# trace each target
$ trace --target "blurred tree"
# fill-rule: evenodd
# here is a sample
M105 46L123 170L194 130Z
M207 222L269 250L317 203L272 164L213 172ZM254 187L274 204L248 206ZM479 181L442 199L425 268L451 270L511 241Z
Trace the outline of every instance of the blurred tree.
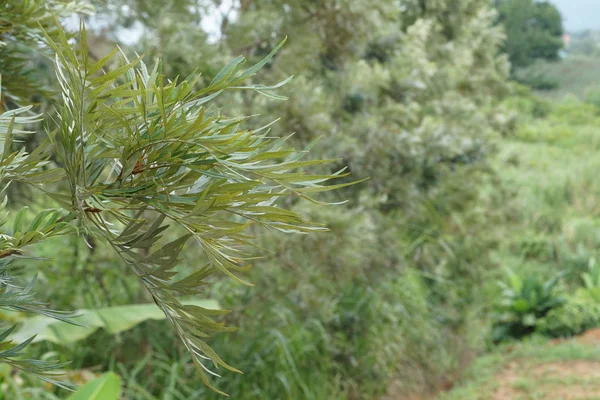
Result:
M4 1L0 6L0 73L3 77L2 84L2 99L0 99L0 112L7 108L5 103L20 104L33 102L39 104L44 98L48 98L52 92L48 84L53 75L50 63L41 55L45 48L43 38L42 29L46 30L51 35L56 35L56 29L53 15L66 17L76 13L89 13L94 10L86 1L49 0Z
M558 60L559 52L563 47L564 43L562 38L563 32L562 18L560 13L554 5L546 1L524 0L498 0L496 4L500 13L500 21L505 28L507 36L505 48L514 69L515 68L528 66L537 59Z
M451 338L459 336L473 301L480 276L491 264L486 258L487 237L483 234L484 216L477 213L482 180L489 178L487 160L494 149L494 139L504 128L505 112L496 105L507 89L509 62L501 50L505 37L501 26L496 25L497 14L488 0L384 1L351 0L249 0L240 5L238 18L227 25L223 38L228 48L259 58L274 46L278 37L289 35L291 43L277 55L269 67L269 78L274 82L290 73L296 74L289 87L290 99L283 103L247 102L240 96L239 106L264 116L279 115L284 129L295 133L295 140L304 144L321 137L322 144L316 152L322 157L341 155L355 177L370 177L366 183L330 194L334 199L351 198L351 202L318 215L334 230L337 243L316 243L298 238L287 244L272 264L297 265L297 280L314 265L337 292L343 292L350 284L377 287L413 266L432 279L427 279L429 306L453 317L434 327ZM390 365L414 363L429 371L437 371L441 364L436 357L402 353ZM369 378L362 376L351 363L340 363L345 385L365 387ZM347 359L362 359L354 347L344 349ZM290 290L308 302L312 301L294 290L297 281L290 283ZM265 285L263 291L286 291ZM361 243L354 243L358 230ZM308 283L318 279L306 277ZM336 249L346 249L340 255Z
M343 154L353 173L363 177L370 176L371 193L379 197L382 207L393 211L421 203L413 197L428 194L444 176L460 165L471 164L480 159L489 151L488 139L493 130L494 111L490 107L495 97L503 92L508 69L506 58L498 53L503 39L502 29L493 26L495 14L487 1L437 1L433 2L403 1L401 5L394 1L380 1L375 4L367 1L272 1L246 1L237 20L229 24L224 37L228 47L260 56L273 46L274 38L290 35L290 45L278 55L270 69L272 79L285 76L286 72L300 72L291 84L294 95L288 102L266 105L265 115L277 112L287 130L295 132L298 140L308 142L322 135L327 144L321 148L329 154ZM272 20L275 15L279 15L278 23L263 22ZM255 102L251 105L255 113L261 105ZM360 191L353 187L352 192L357 196Z

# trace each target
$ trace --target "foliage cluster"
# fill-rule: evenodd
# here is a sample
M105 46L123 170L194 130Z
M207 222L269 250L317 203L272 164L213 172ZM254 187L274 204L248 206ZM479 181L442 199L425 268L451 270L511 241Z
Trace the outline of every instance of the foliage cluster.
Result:
M492 334L492 339L495 343L510 338L519 339L534 332L540 320L553 310L561 306L564 301L556 292L555 288L562 275L558 275L545 282L541 282L533 277L522 278L513 272L508 270L508 282L500 282L502 293L502 299L499 303L496 319Z
M193 91L200 75L194 73L182 80L166 81L158 63L150 70L139 58L131 62L122 54L119 67L109 71L104 68L116 53L116 49L98 61L90 60L85 29L82 25L77 47L70 42L55 18L52 33L40 28L55 55L55 66L62 99L56 114L56 127L38 147L29 152L24 148L13 150L14 135L29 133L19 127L39 119L40 115L28 115L31 106L5 111L0 117L0 132L3 136L2 181L5 188L13 182L25 182L47 197L46 202L56 206L30 217L25 206L15 213L12 230L2 235L2 309L23 312L34 312L72 323L65 314L47 309L32 293L33 283L21 289L13 280L11 265L16 257L26 258L23 248L55 236L72 232L96 242L104 242L139 279L189 353L204 383L215 390L205 374L214 374L206 363L236 371L222 360L205 341L211 334L232 330L212 318L226 312L179 301L179 297L203 293L207 278L216 270L242 283L237 273L244 270L249 259L241 248L249 243L246 232L252 223L282 232L307 233L325 229L294 212L277 207L276 200L292 194L310 200L311 194L346 185L322 186L323 181L346 176L342 170L331 174L306 174L303 169L332 161L302 161L306 153L286 146L286 138L278 139L268 135L268 126L247 131L241 127L248 117L230 117L208 105L215 97L229 90L252 90L277 99L270 91L282 85L249 85L244 83L272 58L278 48L250 68L244 68L245 58L237 57L217 73L210 83L200 90ZM51 362L21 359L22 351L34 338L15 344L8 338L15 328L2 332L2 361L54 383L51 369L65 366ZM176 269L182 248L192 239L206 255L207 264L183 275ZM11 212L4 200L5 213Z
M587 183L556 179L550 188L521 170L532 170L521 146L580 144L568 124L597 118L578 105L550 106L521 87L507 84L510 67L501 50L506 37L488 0L385 1L350 0L246 0L233 2L231 11L223 4L188 0L180 2L113 0L99 2L88 26L105 20L109 27L90 30L84 38L50 35L57 59L59 106L48 126L57 128L44 172L65 168L45 191L67 193L44 201L75 215L66 234L46 239L27 254L41 259L23 271L24 279L39 271L37 297L49 300L53 309L86 309L90 316L116 312L127 303L136 310L155 300L176 330L140 314L136 326L124 315L116 328L98 329L72 341L49 335L29 347L40 359L73 360L69 376L74 382L86 381L91 365L120 374L125 397L133 399L221 398L204 385L191 365L211 360L243 370L244 375L226 372L216 380L218 388L236 398L368 399L384 394L391 380L399 393L436 389L457 378L475 353L486 347L501 264L519 268L524 259L534 271L543 264L580 264L574 239L565 239L564 253L555 239L567 228L559 210L588 207L568 192L580 193ZM557 301L549 290L529 281L513 291L514 302L530 301L526 309L512 307L522 323L543 318ZM119 32L133 27L143 32L140 40L123 48L142 54L139 59L105 58L104 43L120 40ZM38 385L25 375L2 374L7 399L29 389L56 399L65 393ZM218 302L230 314L194 307L179 297L192 294ZM299 201L323 189L322 180L337 177L336 191L322 193L317 201ZM216 11L221 23L209 33L200 22ZM203 334L225 329L224 323L240 330L205 339ZM11 209L20 209L26 200L9 196ZM279 231L320 231L307 235L281 235ZM51 323L51 332L80 329ZM35 213L23 211L22 221L32 222ZM237 269L251 261L256 267L243 273ZM256 68L243 69L243 53ZM190 323L189 316L203 323L204 332ZM225 275L254 283L253 288ZM287 34L288 44L274 52ZM148 69L156 56L163 62ZM31 200L32 212L43 208ZM344 176L346 164L353 177ZM369 177L359 185L347 184Z
M332 232L315 236L281 236L268 233L259 237L262 246L278 250L247 275L256 287L247 289L227 281L216 281L210 295L235 312L227 317L241 332L218 337L211 344L233 365L245 371L245 376L224 375L219 381L225 391L237 398L366 398L386 391L386 382L394 377L404 391L435 387L461 367L474 346L479 346L484 333L470 329L481 317L479 279L495 266L488 258L488 248L497 242L495 235L482 234L490 221L502 219L503 192L481 192L496 179L487 165L497 137L513 130L511 115L497 106L497 98L507 93L508 62L499 51L504 37L501 27L494 24L497 16L487 1L401 1L286 1L239 1L233 14L223 5L215 44L187 39L202 35L194 18L203 14L202 2L156 7L157 2L129 2L126 11L120 8L121 2L109 2L113 7L98 12L142 22L143 40L133 46L150 57L160 55L170 79L199 65L208 81L217 72L212 61L243 53L258 61L286 34L291 40L265 67L265 79L275 85L294 72L295 78L282 89L290 94L289 101L277 103L238 92L226 106L243 114L261 114L247 123L257 128L280 116L275 129L296 134L290 139L303 146L322 136L311 152L321 158L344 157L330 172L347 164L355 179L371 178L364 183L322 195L329 201L351 200L337 207L320 208L290 200L286 206L325 224ZM194 15L181 15L190 7ZM182 21L175 30L172 21Z
M493 259L510 268L520 277L537 280L536 286L541 286L560 270L568 272L555 287L555 294L563 298L564 303L548 312L543 318L537 319L534 334L498 347L490 347L490 354L478 359L465 375L466 381L441 399L485 399L498 394L498 389L512 391L515 397L545 398L555 396L558 390L569 392L594 384L595 378L569 370L570 361L592 365L598 360L597 346L588 342L596 338L599 319L597 280L598 269L593 260L598 259L600 243L598 198L600 187L597 177L599 141L597 136L598 110L596 106L586 102L589 89L597 86L597 58L572 53L559 62L539 62L529 68L538 69L561 80L561 88L532 96L519 87L503 104L510 110L518 110L516 134L506 137L494 162L503 183L510 188L513 196L503 205L514 212L514 218L494 227L504 233L505 239L493 253ZM534 373L535 378L515 378L514 371L523 372L522 376L533 370L549 368L552 364L563 371L561 378L549 373L547 379ZM573 340L548 340L552 337L562 338L582 334L587 328L595 331ZM487 294L497 302L502 293L495 287Z
M505 49L510 59L513 69L530 66L534 61L539 59L555 61L559 59L559 52L563 47L563 34L562 17L556 6L547 1L523 0L500 0L495 2L500 14L500 21L506 29L507 39L505 45Z
M580 274L580 286L572 285L573 294L568 295L563 286L556 286L566 274L562 273L545 282L533 277L522 278L513 272L509 270L507 282L499 282L502 289L501 300L498 305L492 337L493 342L499 342L510 339L521 339L528 335L535 333L554 338L561 337L568 337L580 334L589 329L600 327L600 268L592 257L589 263L588 270Z
M548 91L556 89L560 86L560 82L558 78L550 76L540 71L532 69L527 69L516 72L514 75L514 79L518 82L533 89L543 91Z
M518 108L523 111L519 117L520 126L514 136L510 136L499 159L504 169L504 178L508 184L520 187L519 194L514 198L525 220L511 229L511 239L502 246L501 261L515 271L503 285L504 291L499 291L492 340L514 339L535 333L551 337L575 336L588 329L598 327L598 267L593 261L597 256L599 242L594 201L598 188L593 172L596 164L592 156L599 149L593 127L598 121L598 113L594 106L573 98L552 104L542 100L529 98L520 90L515 92L516 96L506 100L505 105L510 109ZM558 284L553 275L562 271L564 276ZM570 165L572 169L565 171L558 165ZM543 113L537 110L543 104Z

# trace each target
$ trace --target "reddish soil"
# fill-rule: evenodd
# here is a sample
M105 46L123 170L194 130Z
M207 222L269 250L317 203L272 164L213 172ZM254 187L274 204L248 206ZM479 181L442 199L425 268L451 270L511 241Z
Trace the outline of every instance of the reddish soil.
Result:
M546 399L551 400L585 400L600 399L600 361L590 360L583 360L561 361L538 364L532 364L526 360L516 360L509 363L495 377L493 383L496 388L490 400ZM399 391L395 385L391 385L387 394L380 400L431 400L437 397L434 393L407 393ZM600 328L590 330L574 338L561 340L557 338L550 343L557 344L567 340L574 340L581 344L593 346L600 346ZM440 385L438 392L451 389L451 384L447 387ZM510 353L513 349L509 347L505 350Z
M498 387L493 395L492 400L510 400L535 398L569 400L600 399L600 362L596 361L578 360L577 361L551 362L528 367L518 362L513 362L507 365L504 371L497 375L495 381ZM532 398L531 393L536 393Z
M600 328L596 328L598 329L592 329L577 337L576 340L580 343L585 344L596 345L600 344Z

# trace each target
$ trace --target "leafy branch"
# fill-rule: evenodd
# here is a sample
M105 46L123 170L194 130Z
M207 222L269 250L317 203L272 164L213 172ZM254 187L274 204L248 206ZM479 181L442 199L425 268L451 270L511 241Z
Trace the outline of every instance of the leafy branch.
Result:
M257 64L246 69L244 57L235 58L219 72L208 86L195 91L201 75L195 72L184 78L167 81L161 72L160 61L149 69L139 56L131 62L118 48L99 61L88 60L86 32L82 24L77 49L71 46L64 32L46 36L47 43L56 52L55 63L63 101L56 120L58 128L47 136L62 168L44 170L38 184L30 175L24 180L42 190L67 210L66 218L79 220L81 233L107 242L140 279L190 353L204 383L218 391L207 378L219 367L239 372L220 358L206 342L210 335L233 330L213 318L226 312L181 303L177 296L201 294L207 284L207 277L217 271L243 283L240 273L248 269L250 260L243 247L253 244L247 230L253 224L278 231L305 234L326 229L294 212L277 206L277 201L284 196L296 195L313 201L312 194L345 186L351 184L324 185L327 180L347 176L344 169L334 174L312 175L303 169L336 160L304 161L307 151L288 147L288 137L278 138L270 136L270 124L259 129L250 130L243 128L248 116L229 116L212 105L217 97L230 90L251 90L276 100L285 98L272 92L290 79L275 85L250 85L245 83L268 63L284 42ZM181 251L192 240L205 252L209 263L181 279L174 280ZM68 193L52 190L45 182L59 179L68 182ZM172 241L166 241L162 236L171 225L184 232ZM121 65L107 72L104 66L116 56Z
M44 303L36 299L33 290L35 278L25 287L18 286L9 273L11 264L15 257L22 257L24 247L38 242L46 238L67 232L69 228L69 223L73 216L60 209L45 210L37 214L29 224L24 224L24 215L27 208L23 208L14 216L12 234L5 233L0 235L0 309L12 311L36 313L67 322L72 323L69 313L48 309ZM8 213L5 191L12 181L27 182L34 186L38 186L45 182L52 182L58 177L57 170L42 170L48 163L48 142L29 154L22 150L13 151L13 138L15 134L27 134L31 132L16 128L38 120L40 116L30 114L30 107L23 107L4 112L0 116L0 135L3 139L0 150L0 196L3 200L0 204L0 226L6 225ZM57 379L60 374L56 371L67 364L51 361L22 359L24 348L34 340L35 335L15 345L9 338L15 326L0 331L0 360L14 367L33 374L46 381L62 387L68 387Z

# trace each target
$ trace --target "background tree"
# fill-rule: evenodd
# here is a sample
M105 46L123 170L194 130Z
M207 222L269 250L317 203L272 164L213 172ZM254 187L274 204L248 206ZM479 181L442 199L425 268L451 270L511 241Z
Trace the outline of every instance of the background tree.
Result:
M471 321L459 317L441 322L433 318L405 321L375 322L377 312L398 302L428 314L411 296L428 298L424 306L463 316L479 289L472 285L491 264L484 256L488 239L477 228L485 219L474 210L480 201L480 185L492 177L486 173L487 157L493 153L492 139L505 127L499 121L503 111L493 106L504 92L509 66L500 49L504 38L502 28L494 25L496 14L487 1L415 2L322 1L249 1L240 6L238 19L229 23L222 38L228 49L242 49L257 58L274 46L274 38L288 33L291 44L276 56L268 69L274 82L284 77L284 71L292 69L300 71L290 83L290 100L279 104L239 101L241 108L265 115L279 114L286 130L296 132L294 139L303 144L322 136L321 156L341 155L355 177L371 177L365 184L332 194L332 200L354 199L343 208L310 212L327 222L335 234L335 239L312 240L301 238L285 241L282 254L269 260L274 266L283 264L297 272L293 281L280 280L277 289L265 278L259 280L260 290L271 298L293 299L289 307L301 322L315 318L337 336L329 351L330 370L341 375L340 389L352 397L383 390L381 386L368 383L396 376L405 385L437 384L435 377L445 373L439 355L451 348L455 359L469 347L463 333ZM334 314L312 310L314 291L320 292L320 304L337 304ZM305 289L313 282L328 282L333 290ZM230 384L236 395L243 396L244 384L239 379ZM275 319L267 310L256 312L259 323ZM394 288L406 288L406 297L390 295ZM382 345L384 335L403 351ZM423 350L411 355L406 349L414 344ZM411 329L418 326L421 333L419 345L411 340L419 335ZM338 316L346 310L352 317L352 323ZM361 374L359 370L370 364L372 374ZM265 397L283 396L282 392L270 391ZM415 271L429 277L425 279L414 278ZM456 224L472 227L461 233ZM379 334L368 329L377 324ZM278 23L266 22L279 15ZM264 244L277 240L269 235ZM398 371L395 365L411 366ZM330 253L335 247L346 251ZM361 336L361 348L354 341ZM315 375L323 372L314 365ZM291 204L292 209L307 207Z
M557 8L547 1L522 0L501 0L496 2L500 15L500 21L505 28L507 37L505 47L513 68L525 67L533 63L536 59L551 60L557 60L563 45L562 37L563 33L562 18Z

